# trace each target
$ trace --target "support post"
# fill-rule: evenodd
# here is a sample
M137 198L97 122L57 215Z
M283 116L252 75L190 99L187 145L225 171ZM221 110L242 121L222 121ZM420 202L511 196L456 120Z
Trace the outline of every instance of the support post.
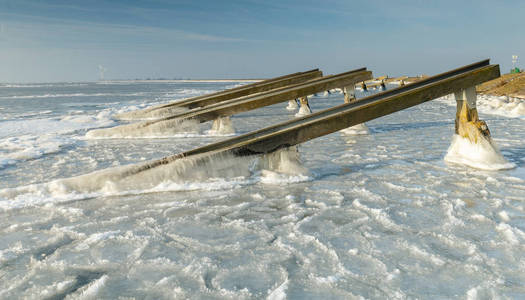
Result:
M344 103L349 103L353 101L355 101L355 86L353 85L349 86L347 86L342 88L342 90L344 94Z
M369 132L368 128L365 123L361 123L341 130L340 132L341 132L346 135L357 135L368 134ZM347 86L343 88L342 89L344 93L344 102L346 103L350 103L356 101L355 94L355 85L350 85L352 86ZM363 85L366 86L364 82L363 81Z
M299 98L300 102L300 107L299 112L294 116L298 117L301 117L312 113L311 109L308 102L308 97L306 96Z
M235 133L234 127L232 122L229 116L224 116L226 117L219 117L213 121L212 127L209 133L211 134L222 135L227 135Z
M462 137L469 139L473 143L477 143L480 137L482 136L490 140L490 131L485 121L479 120L476 104L477 97L475 87L471 87L454 93L457 105L457 109L455 123L455 133Z
M514 168L515 164L508 162L499 151L493 141L488 127L485 121L479 120L476 104L477 97L475 87L473 86L454 93L457 105L457 109L455 123L455 134L452 140L452 143L444 159L449 162L467 165L476 168L491 170L507 169Z
M308 99L308 97L306 96L300 98L300 103L301 107L308 107L308 109L310 109Z

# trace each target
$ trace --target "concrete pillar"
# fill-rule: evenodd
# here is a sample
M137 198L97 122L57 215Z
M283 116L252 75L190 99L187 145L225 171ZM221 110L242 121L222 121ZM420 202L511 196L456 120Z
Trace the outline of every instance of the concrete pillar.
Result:
M344 94L344 102L346 103L350 103L350 102L355 100L355 86L353 85L349 86L347 86L342 88L342 90Z
M477 97L475 87L471 87L464 90L454 93L457 105L457 108L455 124L455 133L462 137L469 139L473 143L477 143L482 135L488 139L490 138L490 132L485 121L479 120L476 104Z

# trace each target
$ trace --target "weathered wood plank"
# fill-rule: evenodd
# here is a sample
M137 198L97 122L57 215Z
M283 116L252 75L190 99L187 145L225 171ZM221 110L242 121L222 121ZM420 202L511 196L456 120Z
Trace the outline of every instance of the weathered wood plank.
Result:
M405 80L409 77L407 76L399 76L401 77L389 78L385 79L385 83L389 83L397 81Z

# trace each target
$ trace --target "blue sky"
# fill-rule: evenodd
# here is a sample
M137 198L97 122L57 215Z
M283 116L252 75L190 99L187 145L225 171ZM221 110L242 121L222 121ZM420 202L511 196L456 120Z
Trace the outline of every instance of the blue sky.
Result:
M397 75L432 74L486 58L500 64L504 73L511 68L511 55L516 54L525 59L525 40L523 34L525 11L525 1L447 1L415 1L285 0L242 0L226 1L214 0L172 1L72 0L66 1L0 0L0 82L61 81L89 81L99 79L99 64L107 69L106 78L120 79L173 77L196 78L253 78L274 76L318 67L327 73L336 73L364 66L374 71L375 75Z

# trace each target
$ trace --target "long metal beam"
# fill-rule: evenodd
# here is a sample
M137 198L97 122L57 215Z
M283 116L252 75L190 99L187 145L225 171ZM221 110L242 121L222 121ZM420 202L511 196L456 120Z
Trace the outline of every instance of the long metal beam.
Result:
M352 86L357 82L372 78L372 72L365 69L367 68L362 68L356 70L311 80L306 82L283 87L258 94L224 101L219 103L177 114L157 120L144 122L143 126L147 126L159 122L177 119L181 120L188 119L195 119L200 122L204 122L216 119L220 117L230 116L242 112L251 110L302 97L335 88L341 88L347 86Z
M154 161L129 169L126 175L130 175L169 163L180 158L198 156L202 154L214 154L228 152L241 156L268 153L279 149L296 145L340 130L358 124L408 108L476 85L500 76L499 65L489 65L489 60L484 60L407 85L321 111L313 114L222 141Z

